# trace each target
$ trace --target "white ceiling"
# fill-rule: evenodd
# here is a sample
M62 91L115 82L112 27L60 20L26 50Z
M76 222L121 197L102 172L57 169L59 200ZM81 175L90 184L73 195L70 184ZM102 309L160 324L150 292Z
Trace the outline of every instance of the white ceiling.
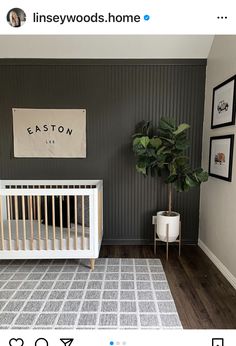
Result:
M214 37L213 35L181 35L172 36L164 35L134 36L128 35L112 36L88 36L84 35L78 36L22 36L18 35L10 36L1 35L0 38L0 58L207 58L211 48Z

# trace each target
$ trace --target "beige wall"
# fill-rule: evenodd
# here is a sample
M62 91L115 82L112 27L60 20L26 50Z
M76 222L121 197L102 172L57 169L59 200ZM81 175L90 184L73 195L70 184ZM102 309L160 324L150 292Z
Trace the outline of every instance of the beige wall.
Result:
M34 35L30 36L22 36L20 35L8 36L0 35L0 58L207 58L214 36L210 35L145 35L118 35L102 36L86 35L50 36L38 36Z
M199 244L210 256L231 281L236 284L236 178L235 174L236 170L236 148L234 148L233 175L232 182L228 182L211 177L207 183L202 184L201 189L200 220L200 240ZM208 169L209 151L209 137L212 136L230 134L236 134L236 126L231 126L210 130L211 123L212 89L219 84L236 73L236 36L215 36L213 43L208 59L207 67L204 123L203 142L202 164L205 169Z

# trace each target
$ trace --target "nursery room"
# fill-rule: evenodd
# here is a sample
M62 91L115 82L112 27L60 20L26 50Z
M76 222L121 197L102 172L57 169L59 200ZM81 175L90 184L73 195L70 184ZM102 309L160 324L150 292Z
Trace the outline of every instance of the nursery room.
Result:
M234 147L236 100L236 36L193 35L189 36L23 36L0 36L0 312L0 329L236 329L236 262L234 226L236 222L235 205L235 152Z

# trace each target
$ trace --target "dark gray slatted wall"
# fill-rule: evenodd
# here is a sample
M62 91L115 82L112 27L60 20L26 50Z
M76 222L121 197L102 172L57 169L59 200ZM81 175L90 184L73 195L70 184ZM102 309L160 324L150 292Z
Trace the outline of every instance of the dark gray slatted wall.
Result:
M131 148L131 137L136 123L143 119L151 119L156 125L160 116L173 116L180 122L188 122L191 126L192 164L200 167L205 80L205 60L171 61L108 61L104 60L82 61L38 60L34 61L2 60L0 64L0 154L1 160L0 175L2 179L104 179L104 224L105 232L104 241L112 243L141 243L152 238L151 216L158 210L164 210L167 206L166 186L160 181L152 178L145 178L135 172L135 162ZM87 108L87 159L13 159L11 107L40 108ZM182 214L184 240L196 243L198 236L199 198L199 188L187 194L175 194L174 209Z

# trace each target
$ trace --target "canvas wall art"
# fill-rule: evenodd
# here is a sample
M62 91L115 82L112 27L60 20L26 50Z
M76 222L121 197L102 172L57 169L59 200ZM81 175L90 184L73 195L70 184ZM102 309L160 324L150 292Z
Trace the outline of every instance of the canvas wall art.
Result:
M13 114L13 131L14 153L14 157L51 158L86 158L86 109L31 109L15 108L12 110Z

